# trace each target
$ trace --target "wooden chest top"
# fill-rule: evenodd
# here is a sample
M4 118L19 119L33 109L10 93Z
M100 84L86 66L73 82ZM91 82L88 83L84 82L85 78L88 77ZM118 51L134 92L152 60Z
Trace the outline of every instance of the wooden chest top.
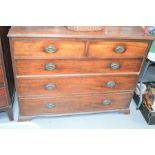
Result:
M65 27L61 26L38 26L28 27L22 26L24 27L12 27L8 35L10 37L44 37L61 38L65 38L69 39L70 38L75 38L100 39L138 39L147 40L151 40L155 39L155 37L152 36L148 34L144 34L144 31L142 27L138 26L115 26L109 27L108 32L106 35L103 31L93 32L76 32L69 30Z

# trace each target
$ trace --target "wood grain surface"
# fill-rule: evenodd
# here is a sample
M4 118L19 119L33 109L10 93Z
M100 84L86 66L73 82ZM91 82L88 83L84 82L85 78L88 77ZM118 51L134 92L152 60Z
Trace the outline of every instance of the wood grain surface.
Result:
M61 40L59 41L47 38L43 39L37 39L37 38L31 41L27 40L25 42L22 38L22 41L15 41L14 44L14 55L17 56L21 56L38 57L51 59L54 58L60 58L58 59L65 58L80 58L83 56L85 47L85 43L82 41L61 41ZM50 46L54 46L56 48L56 52L52 53L47 53L45 50L45 49Z
M80 38L101 39L134 39L147 40L151 40L155 39L155 37L152 36L148 34L145 34L143 29L139 26L109 26L108 29L108 33L106 34L105 35L104 31L92 32L75 32L67 29L63 26L54 26L56 27L48 26L23 26L17 27L19 26L15 26L11 28L11 29L8 36L11 37L39 37L44 38L42 37L61 38Z
M133 57L144 57L146 54L148 47L148 42L135 42L119 41L92 41L89 46L89 57L96 58L103 58L110 57L121 58L128 57L126 58ZM118 46L123 46L125 48L125 52L121 53L119 53L115 52L115 48Z
M13 41L14 46L14 54L15 58L21 58L21 57L37 59L37 58L46 59L67 59L94 58L113 58L111 57L118 58L139 58L143 57L147 54L147 50L150 44L146 41L141 42L135 41L124 41L126 40L120 41L115 40L109 41L91 41L89 42L88 40L84 41L76 40L60 40L45 38L32 38L28 39L26 38L22 38L22 40L17 39ZM52 53L48 53L44 50L49 46L53 46L57 49L56 52ZM117 46L124 46L126 50L122 53L118 53L114 51Z
M132 94L133 93L125 93L121 94L117 93L119 94L109 94L101 95L81 96L64 97L60 98L21 98L19 99L20 103L20 114L23 116L31 116L44 115L49 114L47 115L58 114L72 113L85 112L90 112L112 110L116 110L128 108L131 100ZM109 105L103 105L103 101L109 99L107 100L111 100L111 104ZM49 108L48 106L49 104L53 104L54 106L53 108Z
M143 59L114 59L94 60L51 60L49 59L45 60L41 59L37 60L29 60L21 59L15 61L16 65L17 76L28 76L32 75L36 76L45 75L53 75L74 74L86 74L111 73L115 73L119 74L124 73L128 74L131 73L135 73L139 74L140 69ZM112 70L111 65L115 63L120 65L121 66L117 69L113 69ZM54 67L54 69L52 70L48 70L47 66L49 65L53 65Z
M3 86L4 86L4 74L3 69L1 64L0 67L0 87Z
M140 27L121 27L109 27L107 35L104 31L92 32L76 32L69 30L64 27L12 27L9 33L11 48L12 46L12 56L17 93L19 101L20 114L20 118L24 119L31 118L42 115L55 115L59 114L61 115L68 114L111 111L120 111L129 112L129 105L132 98L132 95L139 78L139 74L141 71L151 44L154 37L144 34L144 30ZM52 46L57 50L53 53L47 53L45 49L50 46ZM122 54L115 51L118 46L123 46L125 50ZM116 70L111 68L112 63L116 63L121 66ZM107 99L113 102L109 105L103 105L102 102ZM108 87L107 82L115 82L115 87ZM53 70L46 69L49 65L55 66ZM53 89L48 90L47 86L53 86ZM55 105L52 108L47 105Z
M101 93L122 91L133 91L137 82L139 76L135 75L124 75L120 76L114 75L116 76L103 76L77 77L58 77L54 78L49 77L43 78L25 78L27 79L22 78L18 78L18 87L19 93L18 91L19 96L63 96L71 94L87 94L92 93L90 94L97 93ZM115 81L116 85L115 87L111 88L108 87L106 83L110 81ZM51 90L48 90L44 88L49 84L54 84L55 88Z
M7 96L6 88L2 87L0 87L0 108L1 108L8 105Z

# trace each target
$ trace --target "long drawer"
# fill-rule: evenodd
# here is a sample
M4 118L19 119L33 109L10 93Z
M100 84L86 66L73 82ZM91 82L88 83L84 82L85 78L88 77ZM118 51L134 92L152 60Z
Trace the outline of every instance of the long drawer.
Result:
M149 44L146 42L139 42L121 41L92 41L89 46L89 57L96 58L104 58L109 57L118 58L125 57L123 58L136 57L144 57L146 54L148 47Z
M75 96L69 97L49 98L19 98L20 104L20 114L23 116L32 116L39 115L58 114L73 113L92 112L101 112L107 110L116 110L128 108L132 97L132 93L117 93L115 94L93 95L89 96Z
M65 74L80 74L107 73L120 73L139 72L142 63L142 59L115 59L95 60L44 60L27 60L21 59L23 60L16 60L16 66L17 76L24 75L46 75Z
M7 97L6 88L2 87L0 89L0 107L6 106L8 104Z
M133 91L134 88L136 83L137 83L138 77L137 75L130 75L114 76L110 75L112 76L93 76L69 77L71 76L65 77L51 77L41 78L43 77L37 78L17 78L18 84L18 90L19 96L39 96L37 95L44 96L61 96L71 94L76 94L103 93L107 92L128 91Z

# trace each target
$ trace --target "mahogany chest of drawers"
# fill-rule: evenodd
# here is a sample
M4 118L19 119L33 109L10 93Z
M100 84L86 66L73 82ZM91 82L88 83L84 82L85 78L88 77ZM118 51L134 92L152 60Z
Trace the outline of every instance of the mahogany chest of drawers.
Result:
M9 39L7 38L7 34L9 30L10 27L5 27L0 26L0 112L4 111L7 112L10 120L13 120L13 111L12 106L14 99L14 84L13 75L11 59L9 44Z
M145 35L141 27L109 27L109 31L107 35L103 31L95 32L76 32L68 30L64 27L12 27L9 33L13 65L20 111L19 120L26 120L38 116L52 116L78 114L103 112L106 111L117 111L127 113L129 113L129 107L137 81L152 40L151 36Z

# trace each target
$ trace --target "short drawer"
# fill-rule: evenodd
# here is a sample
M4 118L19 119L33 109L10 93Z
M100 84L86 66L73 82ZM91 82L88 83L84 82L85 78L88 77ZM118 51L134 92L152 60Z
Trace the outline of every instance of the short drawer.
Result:
M50 77L42 78L44 77L36 78L17 78L18 82L18 90L19 96L60 96L74 94L83 94L112 92L133 90L136 84L138 79L138 75L122 75L120 76L94 76L68 77Z
M142 59L115 59L95 60L26 60L22 59L24 60L16 60L16 67L17 75L21 76L31 75L46 75L65 74L83 74L104 73L123 73L128 72L126 73L133 72L139 72L141 67L142 61Z
M34 58L42 58L40 59L46 58L50 59L55 58L61 59L70 58L81 58L83 55L85 47L85 43L82 41L65 41L67 40L61 41L49 39L35 39L33 40L19 41L15 41L13 45L14 47L14 56L16 57L25 56L23 57Z
M4 74L3 69L1 64L0 66L0 87L4 86Z
M101 95L81 96L64 97L54 98L21 98L19 99L20 103L20 114L23 116L30 116L54 114L64 114L68 113L74 114L72 113L92 112L100 112L110 110L116 110L128 108L132 97L132 93L125 93L119 94L107 94Z
M120 41L92 41L89 46L89 57L96 58L107 58L107 57L119 58L140 57L144 57L146 55L148 47L148 42L138 42Z
M4 88L1 87L0 90L0 108L4 106L8 105L7 97L6 88L2 87Z

